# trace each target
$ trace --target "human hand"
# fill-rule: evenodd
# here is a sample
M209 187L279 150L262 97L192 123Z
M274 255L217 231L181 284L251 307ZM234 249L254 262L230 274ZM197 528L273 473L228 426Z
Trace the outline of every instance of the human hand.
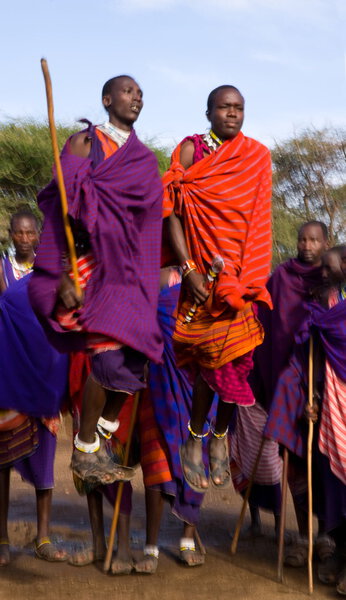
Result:
M195 270L191 270L183 279L184 283L191 294L193 299L197 306L204 303L208 299L210 292L206 287L206 278Z
M311 420L314 424L316 423L318 419L319 407L318 403L314 402L313 403L312 407L311 405L307 403L304 410L304 415L307 421Z
M67 310L68 309L73 309L79 307L82 303L82 295L79 295L76 290L73 282L67 273L63 273L60 284L59 288L58 293L59 298Z

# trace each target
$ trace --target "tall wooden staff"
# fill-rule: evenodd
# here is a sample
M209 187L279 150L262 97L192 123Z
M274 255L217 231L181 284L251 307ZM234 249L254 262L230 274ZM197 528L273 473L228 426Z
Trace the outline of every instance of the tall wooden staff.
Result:
M111 527L106 556L104 562L103 570L107 573L110 568L114 544L116 530L120 512L120 506L123 492L124 482L120 481L119 483L115 502ZM130 422L123 463L123 467L128 465L129 454L133 435L134 426L136 419L140 393L138 392L134 395L134 399Z
M309 419L308 441L307 448L307 472L308 494L308 576L309 594L313 594L313 573L312 568L313 546L313 509L312 486L312 453L313 431L313 427L314 423L310 417ZM308 403L311 408L313 407L313 337L311 334L309 341L309 368L308 373L309 377L308 388Z
M282 493L280 515L279 543L278 552L278 563L277 572L278 580L281 584L283 580L283 566L284 544L284 537L286 521L287 503L288 472L289 454L287 448L284 448L283 458L282 479Z
M57 180L61 203L64 228L67 242L71 266L74 278L74 283L77 294L80 295L80 288L74 240L68 216L68 208L66 192L61 165L55 124L54 119L54 109L52 89L52 85L47 62L43 57L41 60L41 66L44 77L47 101L48 114L48 118L51 137L54 161L56 169Z
M259 448L254 466L249 480L243 500L242 508L237 523L231 546L230 552L234 555L236 553L240 532L244 519L248 501L250 496L251 491L257 471L259 463L262 453L265 441L265 437L262 437L261 443Z

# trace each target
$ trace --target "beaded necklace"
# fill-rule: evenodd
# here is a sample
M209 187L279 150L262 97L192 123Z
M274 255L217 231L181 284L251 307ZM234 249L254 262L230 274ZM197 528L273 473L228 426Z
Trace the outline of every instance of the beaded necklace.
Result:
M212 129L208 132L209 133L204 134L203 138L208 147L212 150L215 151L223 144L222 140L214 133Z
M346 298L346 285L340 287L338 295L338 300L341 301L345 300Z
M16 260L14 255L9 255L9 260L12 266L14 273L16 279L19 279L25 275L31 272L33 268L33 262L29 262L18 263Z
M117 143L118 146L121 147L126 143L129 137L131 132L125 131L115 126L107 120L104 124L97 126L97 130L98 129Z

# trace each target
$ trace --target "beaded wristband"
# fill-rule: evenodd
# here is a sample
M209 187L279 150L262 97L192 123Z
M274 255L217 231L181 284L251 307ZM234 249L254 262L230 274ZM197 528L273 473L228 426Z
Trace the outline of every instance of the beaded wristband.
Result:
M184 277L187 272L193 270L197 270L197 267L195 263L192 259L186 259L182 265L181 265L183 276Z

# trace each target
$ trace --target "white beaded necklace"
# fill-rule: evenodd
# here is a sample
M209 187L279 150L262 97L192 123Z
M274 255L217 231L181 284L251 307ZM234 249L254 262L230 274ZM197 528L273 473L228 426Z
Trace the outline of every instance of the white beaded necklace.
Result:
M120 147L124 145L127 141L130 135L131 131L125 131L115 126L107 120L106 122L101 125L97 126L97 129L112 139Z

